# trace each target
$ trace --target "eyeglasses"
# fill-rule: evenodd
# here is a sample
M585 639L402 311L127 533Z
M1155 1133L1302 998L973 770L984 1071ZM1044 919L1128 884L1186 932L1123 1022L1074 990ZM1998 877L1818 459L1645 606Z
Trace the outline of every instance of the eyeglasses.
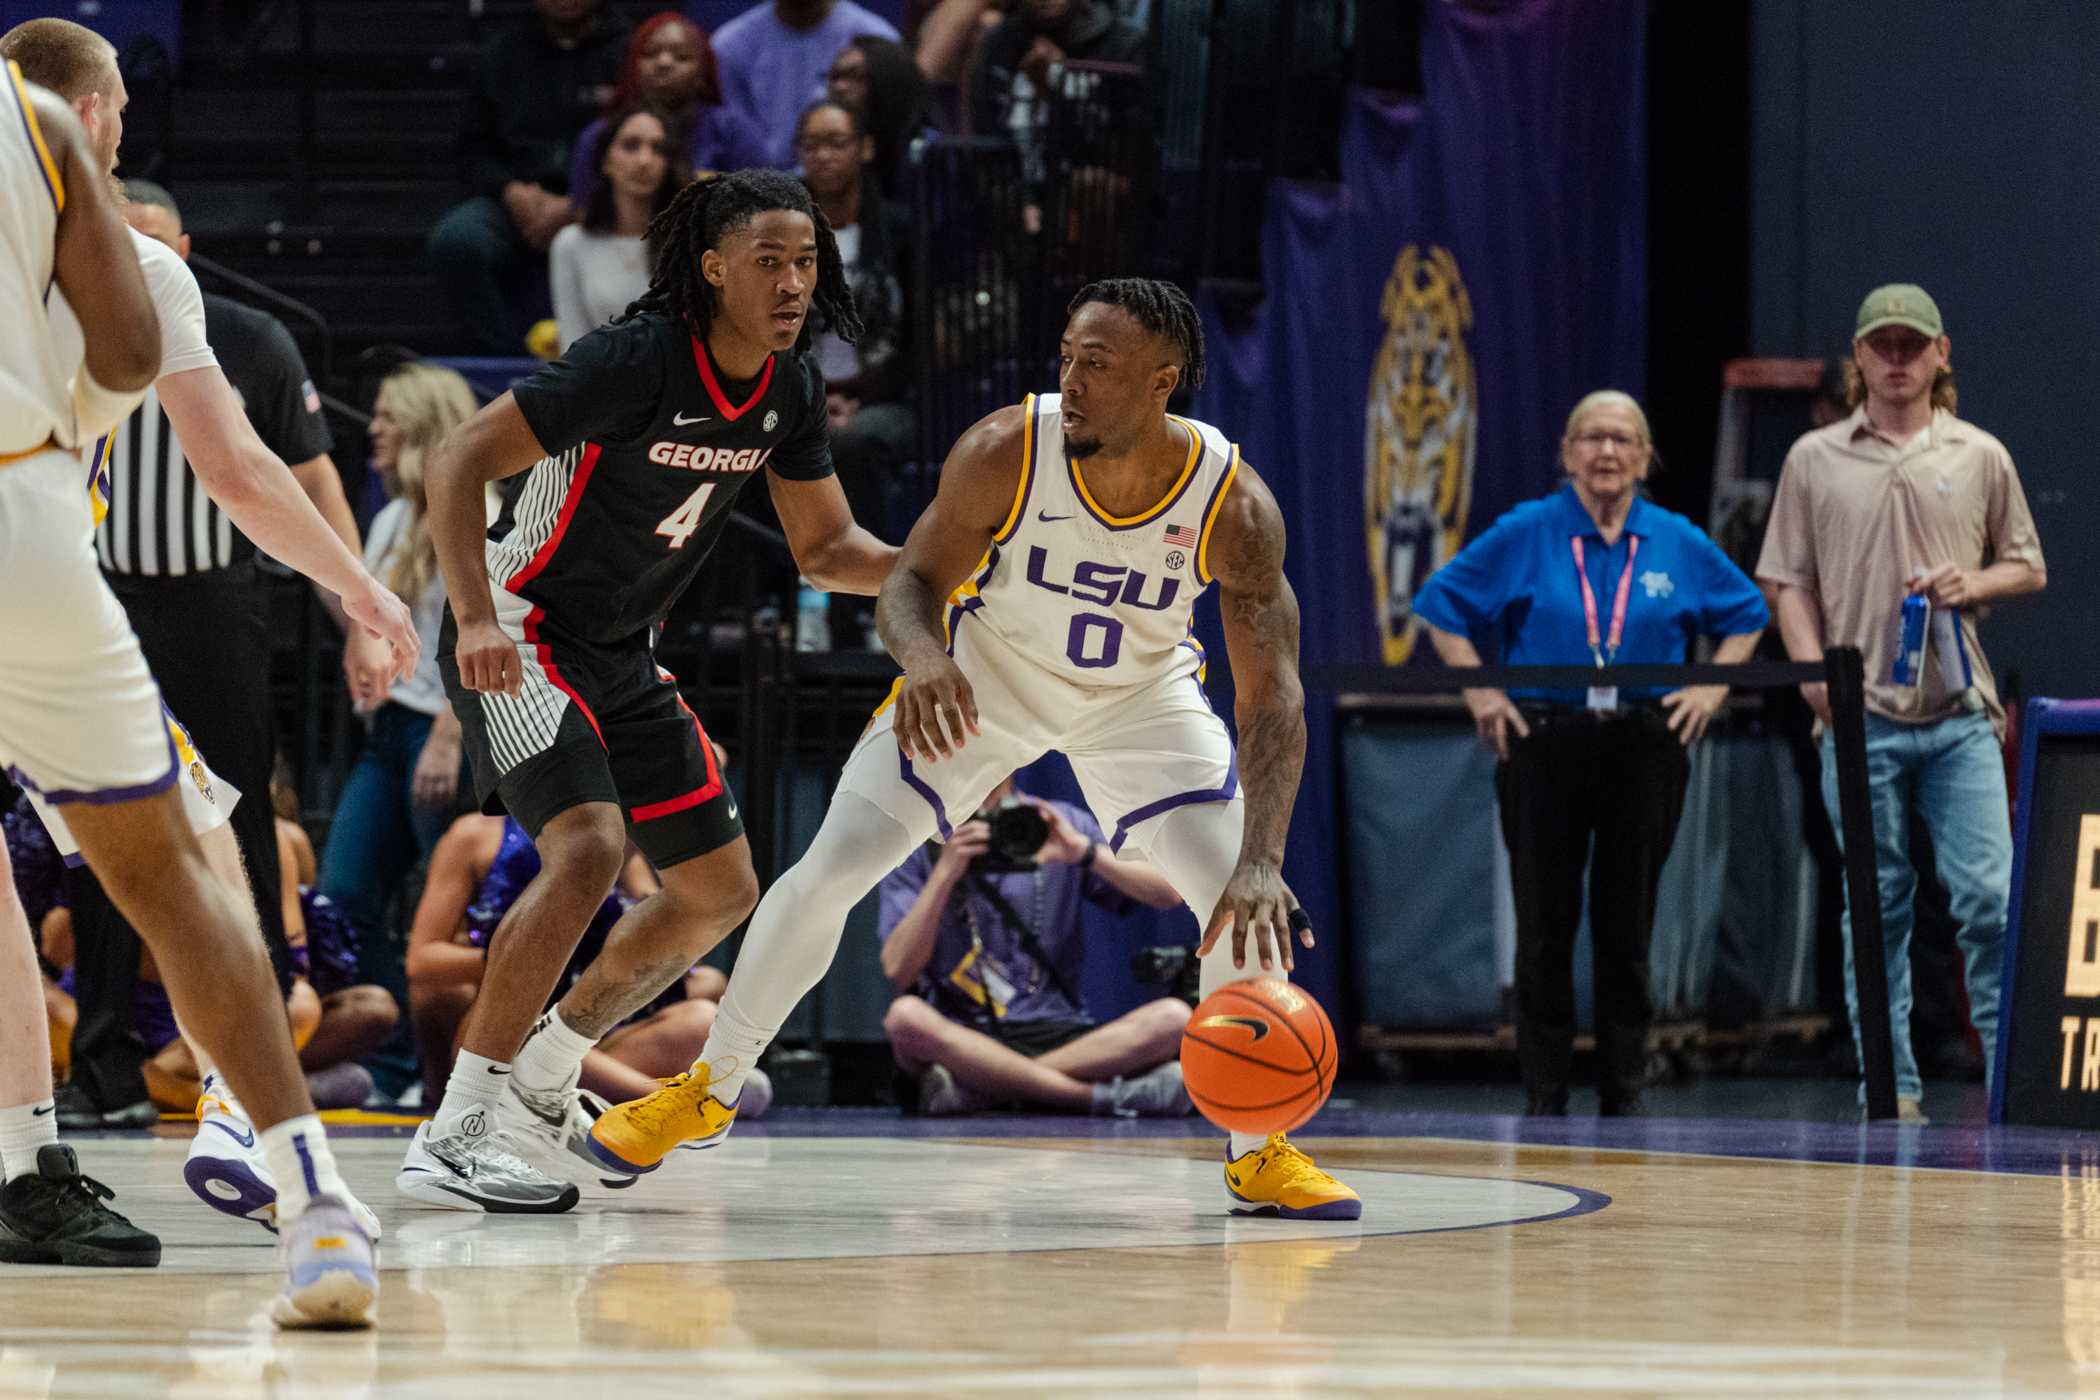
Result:
M850 135L806 136L797 141L796 150L806 154L829 152L842 153L851 151L858 143L860 138Z
M1573 441L1579 446L1592 451L1600 450L1608 443L1623 451L1630 451L1638 445L1639 439L1625 433L1596 430L1586 430L1574 437Z

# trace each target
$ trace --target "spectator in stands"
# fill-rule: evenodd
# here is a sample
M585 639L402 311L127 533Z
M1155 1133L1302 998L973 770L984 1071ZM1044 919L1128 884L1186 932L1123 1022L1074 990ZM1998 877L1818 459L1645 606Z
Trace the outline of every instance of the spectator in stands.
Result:
M857 111L829 100L812 105L804 114L795 140L804 180L832 228L863 325L858 342L847 344L828 325L818 324L813 345L827 388L832 456L856 517L880 531L887 483L895 466L911 453L915 440L915 417L909 403L908 296L911 228L902 208L884 199L867 172L875 146ZM831 636L844 649L872 617L873 600L835 593L831 601Z
M1072 60L1140 64L1146 59L1147 39L1144 29L1120 19L1107 0L1018 0L1003 22L983 37L971 83L971 130L980 135L1011 134L1025 145L1031 132L1045 122L1047 102L1064 90L1060 82L1062 64Z
M915 63L929 83L929 107L936 125L947 131L960 131L967 125L965 87L967 76L975 72L982 42L1006 20L1002 0L918 0L916 19L910 30Z
M385 915L403 879L432 848L454 813L461 759L458 723L443 693L437 662L445 601L425 505L424 470L430 454L449 431L476 411L477 401L466 381L453 371L425 361L402 365L382 380L369 430L375 468L393 499L374 517L365 545L366 566L410 607L425 651L415 671L383 696L369 685L351 699L368 726L366 741L343 787L322 854L317 885L354 929L359 959L358 982L382 987L400 1003L407 996L399 945L387 936Z
M903 44L865 35L842 48L826 76L826 97L860 113L866 132L873 140L872 172L883 190L895 199L905 189L906 165L910 144L927 125L927 83Z
M1079 988L1084 956L1081 900L1124 914L1138 901L1156 909L1178 905L1179 895L1152 866L1110 854L1094 818L1080 807L1018 794L1010 776L993 791L973 820L958 825L945 846L928 842L880 885L881 967L899 992L883 1022L900 1072L912 1080L905 1102L930 1115L953 1115L1013 1104L1105 1115L1177 1116L1189 1112L1177 1050L1191 1007L1177 997L1156 999L1103 1026L1088 1014ZM1041 846L1019 859L994 850L993 827L1003 809L1019 806L1040 812Z
M1929 831L1966 964L1970 1014L1988 1057L1995 1048L2011 860L2007 794L1999 744L2005 717L1977 633L1977 609L2042 589L2047 579L2038 535L2010 454L1992 435L1957 417L1950 346L1938 307L1920 287L1897 283L1870 292L1856 317L1849 417L1799 438L1784 463L1757 572L1771 590L1786 649L1798 661L1821 661L1827 645L1857 646L1865 656L1867 752L1900 1118L1922 1122L1922 1082L1910 1035L1912 988L1908 957L1917 874L1908 857L1908 818L1915 809ZM1932 617L1919 673L1900 678L1895 671L1900 610L1912 595L1928 600ZM1822 723L1823 796L1834 826L1840 822L1827 688L1817 683L1802 692ZM1845 993L1858 1038L1850 912L1845 920Z
M593 151L594 167L602 174L583 207L582 220L558 232L550 250L552 288L561 349L620 314L647 289L653 259L643 237L651 223L693 175L669 137L667 120L649 107L632 106L618 109L598 129Z
M528 308L545 267L543 255L557 232L576 216L568 196L570 160L576 134L609 99L620 70L626 34L600 13L600 0L536 0L536 13L497 29L479 50L461 131L461 158L472 197L445 213L431 231L427 253L439 287L452 306L469 344L482 354L518 355L525 326L537 319Z
M851 0L765 0L720 27L713 39L725 101L750 119L763 139L768 164L786 169L794 165L794 144L799 118L807 105L824 95L825 77L838 54L851 40L867 34L895 41L899 34L890 23Z
M438 845L414 919L408 954L412 1015L421 1052L427 1111L436 1111L456 1053L457 1037L484 973L489 942L541 863L529 835L512 819L471 814L458 819ZM719 970L698 965L656 1001L600 1041L584 1058L581 1085L588 1091L615 1102L654 1091L657 1079L683 1072L703 1046L728 980ZM586 930L555 991L557 999L596 955L620 914L657 889L657 878L633 847L616 886ZM759 1098L739 1105L739 1116L762 1114L773 1096L769 1080L755 1068L746 1081L746 1093L756 1088Z
M632 40L614 97L614 109L623 110L639 105L652 109L666 122L672 152L682 151L691 170L710 173L768 164L765 142L748 117L722 100L715 58L706 32L675 11L663 11L642 22ZM602 174L603 154L598 145L609 115L586 126L576 141L570 176L570 198L579 210L587 210Z
M401 1019L397 1001L384 987L360 981L357 935L332 902L316 890L318 871L315 850L298 817L298 802L281 759L269 790L277 837L281 887L285 894L283 915L297 970L317 1000L314 1029L298 1050L317 1107L361 1107L373 1093L374 1078L358 1061L381 1048Z
M1506 663L1596 666L1600 683L1586 690L1464 690L1481 739L1497 755L1496 786L1515 899L1518 1052L1529 1114L1566 1114L1576 1024L1571 961L1588 867L1601 1113L1639 1115L1653 1011L1648 956L1659 879L1678 826L1689 776L1687 753L1726 698L1727 687L1623 688L1609 685L1611 663L1684 663L1696 636L1722 637L1714 661L1735 664L1750 656L1769 617L1756 585L1694 524L1645 500L1642 489L1654 459L1646 416L1632 397L1608 389L1585 396L1569 415L1560 453L1570 482L1551 496L1515 507L1427 580L1413 604L1447 666L1478 667L1480 641L1496 638Z

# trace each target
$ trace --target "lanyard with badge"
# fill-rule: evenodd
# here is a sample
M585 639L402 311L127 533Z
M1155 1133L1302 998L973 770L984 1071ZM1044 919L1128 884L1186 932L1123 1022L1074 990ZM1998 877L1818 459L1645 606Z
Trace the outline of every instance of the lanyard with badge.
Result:
M1596 599L1586 572L1583 541L1580 535L1571 537L1571 548L1580 586L1585 618L1587 641L1597 667L1601 670L1610 665L1621 647L1639 537L1628 534L1628 556L1616 590L1608 638L1600 638L1599 617ZM1591 686L1587 690L1586 705L1591 711L1608 712L1618 709L1618 692L1616 686Z

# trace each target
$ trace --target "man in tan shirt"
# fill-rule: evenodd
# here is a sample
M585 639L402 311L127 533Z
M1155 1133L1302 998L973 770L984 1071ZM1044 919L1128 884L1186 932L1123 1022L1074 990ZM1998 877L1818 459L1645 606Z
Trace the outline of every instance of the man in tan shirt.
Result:
M1899 284L1878 288L1861 304L1853 345L1858 405L1849 417L1799 438L1785 461L1757 569L1792 659L1820 661L1827 645L1857 645L1865 659L1867 747L1900 1116L1921 1122L1921 1081L1909 1033L1912 996L1908 954L1916 878L1905 839L1913 807L1928 826L1964 957L1971 1012L1988 1063L1995 1049L2011 853L2007 797L1999 741L2005 718L1977 634L1977 609L2041 589L2047 580L2036 530L2010 456L1995 437L1955 416L1949 343L1936 305L1920 287ZM1898 681L1900 611L1907 594L1923 595L1932 607L1932 622L1920 674ZM1827 688L1804 685L1804 696L1823 723L1823 796L1834 826L1840 825ZM1858 1035L1849 912L1844 922L1846 999Z

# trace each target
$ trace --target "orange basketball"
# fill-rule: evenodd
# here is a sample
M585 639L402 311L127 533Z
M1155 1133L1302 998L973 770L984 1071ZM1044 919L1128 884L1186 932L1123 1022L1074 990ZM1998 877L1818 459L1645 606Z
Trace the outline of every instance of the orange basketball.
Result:
M1195 1106L1214 1124L1226 1130L1267 1135L1299 1127L1323 1105L1333 1088L1338 1048L1329 1018L1311 995L1277 978L1237 982L1216 991L1195 1008L1183 1033L1180 1056L1187 1091Z

